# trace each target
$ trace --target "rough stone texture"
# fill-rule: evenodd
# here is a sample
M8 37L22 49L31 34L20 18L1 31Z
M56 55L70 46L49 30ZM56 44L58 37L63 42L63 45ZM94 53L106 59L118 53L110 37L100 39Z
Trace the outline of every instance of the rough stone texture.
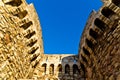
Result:
M48 79L53 80L80 80L81 76L80 78L80 71L79 73L80 69L80 66L78 60L78 56L73 55L69 54L65 55L66 54L62 54L58 55L60 54L55 55L57 54L54 54L50 55L44 55L44 59L43 59L40 61L39 70L40 68L39 72L40 76L39 79L42 80L50 80ZM69 65L68 66L68 67L65 66ZM52 67L50 66L53 65Z
M34 8L33 4L27 4L25 0L0 0L0 80L86 80L120 80L120 26L120 1L118 0L101 0L105 3L104 4L100 9L98 12L92 11L85 28L82 35L80 44L79 53L79 57L75 55L63 55L65 54L57 55L45 55L44 52L42 38L42 32L38 18L38 17Z
M0 0L0 80L79 80L80 78L80 69L77 55L71 55L73 54L67 55L46 55L44 54L42 38L42 32L38 17L34 8L33 4L30 4L28 5L25 0Z
M87 23L82 36L81 39L79 53L80 64L82 69L82 77L83 77L87 80L119 80L120 72L120 16L120 1L118 0L104 0L104 5L102 6L98 12L93 11L90 16Z
M0 79L5 80L7 79L12 80L28 78L28 79L33 77L34 76L36 72L34 71L37 69L37 65L39 62L41 58L40 55L43 55L44 52L43 51L42 36L41 29L37 15L32 4L28 5L24 0L4 0L0 1Z

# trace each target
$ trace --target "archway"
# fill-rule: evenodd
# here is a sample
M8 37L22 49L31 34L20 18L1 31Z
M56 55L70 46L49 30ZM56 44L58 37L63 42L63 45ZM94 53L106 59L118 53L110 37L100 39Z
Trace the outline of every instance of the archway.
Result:
M46 74L47 64L45 63L43 64L42 65L43 73Z
M73 66L73 74L79 74L79 71L78 66L79 65L75 64Z
M58 72L61 73L62 73L62 65L60 63L58 66Z
M70 74L70 67L67 63L65 66L65 74Z
M49 74L53 75L54 73L54 64L51 64L49 68Z
M86 78L86 70L84 64L81 63L80 66L81 64L82 73L81 74L83 78Z

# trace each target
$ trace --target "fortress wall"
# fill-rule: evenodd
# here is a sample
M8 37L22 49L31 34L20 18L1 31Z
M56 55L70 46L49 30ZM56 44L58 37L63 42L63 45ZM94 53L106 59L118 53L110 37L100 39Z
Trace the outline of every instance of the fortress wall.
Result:
M86 22L91 24L89 25L87 24L85 29L83 33L83 36L81 40L81 44L79 54L80 64L83 71L83 77L84 77L89 80L112 80L116 79L119 80L119 66L120 61L118 57L120 57L119 55L120 51L120 41L119 43L120 36L119 31L120 27L119 22L119 12L120 10L119 3L114 1L108 2L106 1L104 4L96 14L91 14L94 16L92 20L93 20L92 23L88 20L88 22ZM88 31L90 33L85 33ZM89 29L86 27L89 26ZM84 47L84 48L82 47L83 45ZM90 26L91 25L93 26ZM84 36L85 35L87 36Z

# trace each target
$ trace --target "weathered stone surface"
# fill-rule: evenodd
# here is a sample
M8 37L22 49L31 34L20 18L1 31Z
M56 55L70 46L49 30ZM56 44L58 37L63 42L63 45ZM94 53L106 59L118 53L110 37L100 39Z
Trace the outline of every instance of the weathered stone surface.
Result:
M0 3L0 34L1 32L0 37L0 79L7 79L11 80L22 79L27 79L32 78L36 69L38 62L40 59L40 54L41 56L44 52L43 51L42 39L42 35L39 21L35 10L32 4L28 5L24 0L2 0L4 1L0 1L1 5ZM33 58L32 54L33 55L39 55L32 61L31 62L30 57ZM32 40L32 39L36 39L34 38L39 38L34 44ZM32 45L29 48L29 45L25 45L28 43ZM29 32L27 34L27 30L28 31L33 31L29 33ZM35 51L34 47L38 47L37 48ZM31 51L31 54L27 53L30 51ZM27 35L28 35L28 37L24 36ZM31 13L32 10L32 15ZM28 42L31 41L30 43ZM34 31L34 35L33 33Z
M57 79L64 80L76 80L80 79L80 70L79 65L80 67L78 60L78 56L72 55L44 55L43 45L42 38L42 32L39 21L38 17L34 8L33 4L30 4L28 5L25 0L1 0L0 3L0 80L59 80Z
M78 80L82 77L78 75L80 75L80 70L79 65L80 67L78 60L78 56L77 56L70 54L64 55L66 54L59 54L61 55L57 54L55 54L51 55L53 54L49 55L51 54L47 55L46 54L42 57L44 57L40 62L39 67L39 71L38 71L40 75L39 74L39 79L42 80L48 80L46 79L50 80L48 79L53 80Z
M84 80L84 79L89 80L119 80L120 78L120 24L120 4L119 0L103 0L104 4L100 9L98 12L92 11L82 35L80 44L79 53L79 60L77 55L45 55L44 52L42 38L42 32L39 21L38 17L34 8L33 4L27 4L25 0L1 0L0 3L0 80L33 80L81 80L79 79Z
M89 18L85 29L84 30L81 40L79 52L79 55L81 64L80 64L83 71L83 77L84 77L88 80L115 80L119 79L120 70L119 72L120 64L120 44L120 27L119 22L120 20L118 11L119 12L120 10L119 1L115 0L106 0L105 2L104 0L104 4L97 13L93 12L92 12Z

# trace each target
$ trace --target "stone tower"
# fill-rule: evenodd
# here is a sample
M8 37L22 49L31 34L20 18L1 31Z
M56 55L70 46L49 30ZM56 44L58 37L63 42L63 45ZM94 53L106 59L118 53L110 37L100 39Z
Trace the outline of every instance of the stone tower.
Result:
M43 44L42 37L42 32L38 17L34 8L33 4L27 4L25 0L0 0L0 80L22 80L26 79L38 80L77 80L81 78L79 75L80 75L79 71L80 71L78 59L78 56L76 55L70 54L64 55L66 54L60 54L48 55L44 54Z
M87 22L88 23L85 28L82 35L80 44L79 55L79 60L81 64L80 63L82 70L82 76L87 80L120 80L120 1L118 0L103 0L104 2L103 6L102 6L98 12L92 11L92 12Z
M28 5L25 0L0 0L0 79L7 79L11 80L20 79L29 79L35 76L38 68L37 67L41 58L44 52L43 47L42 36L42 32L39 21L38 17L34 8L33 4L30 4Z

